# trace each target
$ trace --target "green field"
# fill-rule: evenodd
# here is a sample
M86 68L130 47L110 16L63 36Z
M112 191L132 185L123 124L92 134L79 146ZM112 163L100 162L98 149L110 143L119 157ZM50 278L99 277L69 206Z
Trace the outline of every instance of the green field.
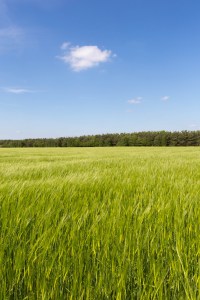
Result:
M10 299L15 300L28 299L57 300L64 299L75 300L134 299L161 300L200 299L200 262L199 258L200 250L200 148L129 148L106 148L0 149L0 300Z

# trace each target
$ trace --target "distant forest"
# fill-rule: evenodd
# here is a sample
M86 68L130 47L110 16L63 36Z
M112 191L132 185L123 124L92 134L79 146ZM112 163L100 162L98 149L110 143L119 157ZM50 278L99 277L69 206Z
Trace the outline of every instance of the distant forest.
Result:
M198 131L179 131L173 132L163 131L159 131L151 132L153 131L144 132L112 134L92 135L88 135L77 137L44 138L29 139L17 140L0 140L0 147L6 148L19 147L99 147L122 146L200 146L200 130Z

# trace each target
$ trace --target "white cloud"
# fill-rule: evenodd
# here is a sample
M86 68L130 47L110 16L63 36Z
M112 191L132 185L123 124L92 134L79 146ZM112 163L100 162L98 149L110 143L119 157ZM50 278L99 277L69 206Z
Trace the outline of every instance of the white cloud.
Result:
M62 51L63 49L64 51L63 55L58 58L62 59L65 63L69 64L73 71L80 71L88 69L94 67L98 66L101 63L106 62L110 59L112 52L109 50L102 50L97 46L83 46L69 47L70 43L64 43L61 47Z
M128 100L128 103L131 104L140 104L143 98L141 97L138 97Z
M171 98L168 96L164 96L160 98L162 99L160 100L165 101L167 101Z
M4 91L8 93L15 94L22 94L34 92L28 89L20 88L13 88L5 87L7 88L2 88L3 90Z

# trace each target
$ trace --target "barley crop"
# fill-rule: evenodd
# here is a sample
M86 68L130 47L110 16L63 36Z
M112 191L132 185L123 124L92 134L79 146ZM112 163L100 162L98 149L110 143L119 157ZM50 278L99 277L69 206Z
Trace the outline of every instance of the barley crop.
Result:
M51 300L143 300L173 300L200 299L200 262L199 258L200 250L200 148L147 148L117 147L115 148L86 148L0 149L0 300L32 300L36 299Z

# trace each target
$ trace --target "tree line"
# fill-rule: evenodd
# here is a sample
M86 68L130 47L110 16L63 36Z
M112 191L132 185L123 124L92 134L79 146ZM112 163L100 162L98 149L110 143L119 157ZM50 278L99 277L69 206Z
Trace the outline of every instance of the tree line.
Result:
M200 130L196 131L177 131L173 132L165 131L148 131L129 133L93 135L87 135L76 137L70 137L48 138L25 139L21 140L0 140L0 147L40 147L91 147L126 146L200 146Z

